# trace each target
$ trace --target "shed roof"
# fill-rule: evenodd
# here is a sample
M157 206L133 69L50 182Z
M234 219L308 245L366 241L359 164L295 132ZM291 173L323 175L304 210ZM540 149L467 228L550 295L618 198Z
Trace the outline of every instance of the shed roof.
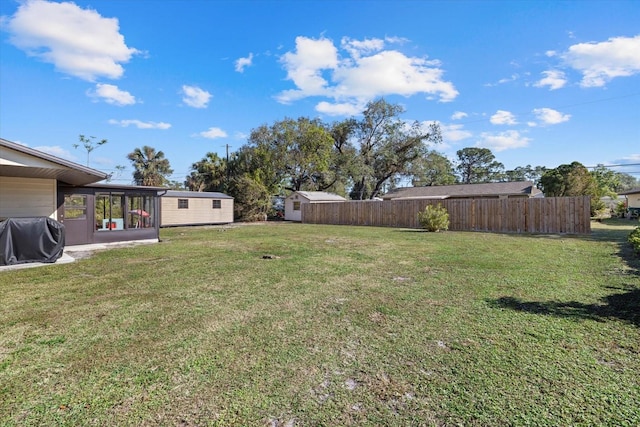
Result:
M301 196L312 202L327 201L347 201L344 197L331 193L327 192L315 191L297 191L293 193L288 197L290 198L296 194Z
M627 191L618 193L620 195L624 195L639 194L640 192L640 188L636 188Z
M166 193L160 195L166 197L194 198L222 199L232 199L234 198L224 193L218 192L203 192L187 191L167 190Z
M73 185L84 185L97 182L107 178L108 174L49 154L5 139L0 138L0 176L4 176L30 178L53 179Z
M486 197L509 196L526 196L530 197L541 196L542 192L534 186L533 182L527 181L516 181L514 182L480 183L481 184L463 184L439 186L411 187L394 189L383 196L383 200L404 199L440 199L462 197Z

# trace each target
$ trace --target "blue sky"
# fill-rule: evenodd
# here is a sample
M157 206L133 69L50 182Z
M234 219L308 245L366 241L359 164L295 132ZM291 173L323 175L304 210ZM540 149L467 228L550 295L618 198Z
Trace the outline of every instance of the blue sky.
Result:
M405 107L404 120L441 124L445 142L433 148L455 160L457 150L467 147L488 147L507 169L529 165L551 167L577 160L587 166L637 164L613 169L640 177L640 1L317 1L101 0L68 2L1 0L0 5L0 137L86 165L86 151L74 148L80 134L109 140L90 154L90 167L117 174L114 182L130 183L132 169L126 154L146 144L164 152L174 171L173 180L183 181L192 164L211 151L224 156L228 145L231 152L245 144L252 129L288 117L318 117L329 123L360 113L368 101L381 97ZM115 166L127 167L119 176Z

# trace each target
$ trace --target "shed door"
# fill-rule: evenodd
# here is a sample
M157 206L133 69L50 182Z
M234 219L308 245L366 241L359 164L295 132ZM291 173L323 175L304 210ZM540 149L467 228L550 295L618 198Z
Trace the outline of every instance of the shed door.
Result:
M89 205L89 196L84 194L63 193L64 200L62 204L62 210L59 217L59 221L65 225L65 245L72 245L91 243L90 236L91 225L94 221L90 221L90 216L92 212Z

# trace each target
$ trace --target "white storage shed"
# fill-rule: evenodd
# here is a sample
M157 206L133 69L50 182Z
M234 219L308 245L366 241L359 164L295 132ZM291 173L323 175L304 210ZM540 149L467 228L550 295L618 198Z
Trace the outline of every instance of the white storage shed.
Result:
M285 199L285 220L294 221L302 221L301 217L302 205L306 203L323 203L346 202L347 200L343 197L332 193L316 191L295 191Z

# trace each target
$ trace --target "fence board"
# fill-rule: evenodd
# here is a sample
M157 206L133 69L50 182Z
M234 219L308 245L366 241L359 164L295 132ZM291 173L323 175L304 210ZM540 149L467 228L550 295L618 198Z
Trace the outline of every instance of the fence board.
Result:
M449 212L450 230L463 231L481 231L510 233L579 234L587 234L591 233L590 222L590 199L587 195L578 197L490 199L401 200L381 201L356 201L329 203L301 204L303 223L322 224L382 226L405 228L420 228L417 218L417 213L424 210L429 205L441 204Z

